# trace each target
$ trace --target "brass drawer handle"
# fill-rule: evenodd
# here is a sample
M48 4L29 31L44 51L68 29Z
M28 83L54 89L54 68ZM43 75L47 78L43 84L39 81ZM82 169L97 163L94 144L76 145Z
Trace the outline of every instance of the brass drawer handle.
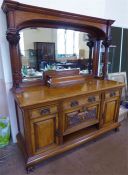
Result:
M110 97L114 97L116 94L116 92L110 92Z
M41 109L40 113L41 115L45 115L50 113L50 109L48 108L44 108L46 109Z
M92 96L88 97L88 102L95 102L96 100L95 96Z
M78 106L79 104L79 102L77 101L72 101L70 105L72 107Z

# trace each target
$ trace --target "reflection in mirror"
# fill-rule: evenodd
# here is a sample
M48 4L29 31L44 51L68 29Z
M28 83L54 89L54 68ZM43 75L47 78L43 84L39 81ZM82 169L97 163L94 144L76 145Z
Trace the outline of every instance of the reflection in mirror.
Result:
M116 46L114 45L110 45L108 50L108 54L107 69L107 73L112 73L113 67L113 59L115 52ZM98 76L103 76L103 70L102 72L103 66L103 60L105 49L105 48L102 43L103 41L102 39L100 42L100 47L99 54L100 52L99 57L99 67L97 68L99 68L98 72Z
M22 65L22 71L23 81L29 81L42 78L43 71L52 70L57 70L76 69L76 68L80 69L80 73L82 74L86 74L90 73L88 70L89 64L88 66L89 60L89 47L87 46L88 38L88 34L82 32L70 30L61 29L45 28L28 28L20 31L20 44L19 42L20 50L20 54Z
M98 75L99 77L103 75L102 71L103 67L103 57L105 49L102 43L104 41L102 40L100 41L100 45L99 54L100 52L99 57L99 62L98 71Z

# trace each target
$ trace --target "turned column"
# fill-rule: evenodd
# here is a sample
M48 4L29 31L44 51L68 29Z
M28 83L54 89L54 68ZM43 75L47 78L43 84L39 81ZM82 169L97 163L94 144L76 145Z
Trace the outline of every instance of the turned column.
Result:
M95 40L94 44L93 57L93 69L92 70L94 77L97 77L98 76L98 72L99 60L99 56L100 44L100 40L96 39L98 40Z
M12 72L13 84L13 88L17 89L18 88L20 87L20 83L22 82L21 65L21 62L19 52L19 45L18 45L20 38L19 32L17 30L13 29L9 29L7 32L7 36L6 37L9 43L10 52L11 62Z
M88 42L87 41L87 45L89 48L89 57L88 68L89 74L91 74L92 66L92 53L94 45L94 41L90 38Z
M107 70L108 56L108 50L111 43L111 40L107 38L102 42L102 43L105 49L103 57L103 66L102 71L104 80L105 79L107 79L107 72L108 74Z

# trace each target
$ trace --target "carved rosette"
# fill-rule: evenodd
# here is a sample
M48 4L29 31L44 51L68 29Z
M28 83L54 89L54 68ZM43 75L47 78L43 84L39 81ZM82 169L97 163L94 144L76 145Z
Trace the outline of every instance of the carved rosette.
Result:
M111 45L111 39L110 38L106 38L102 43L106 49L107 48Z
M88 35L88 40L87 45L89 48L93 48L94 46L94 39L89 33Z
M13 74L14 84L15 88L19 88L19 85L22 80L22 77L20 69L19 71L14 71Z
M6 37L8 41L11 45L17 45L20 39L20 35L18 31L13 29L9 30L8 30L6 34Z
M91 40L87 42L87 45L91 50L94 46L94 42L95 41Z

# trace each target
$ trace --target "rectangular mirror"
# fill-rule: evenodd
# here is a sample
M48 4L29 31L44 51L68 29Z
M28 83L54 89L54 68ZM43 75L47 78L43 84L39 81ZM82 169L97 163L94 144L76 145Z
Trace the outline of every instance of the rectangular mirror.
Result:
M31 81L44 78L43 77L43 72L49 70L59 70L76 69L80 69L80 73L83 74L89 74L88 68L89 66L89 48L87 45L88 39L88 35L87 33L71 30L62 29L46 28L25 28L27 29L22 29L20 32L20 41L19 45L20 51L20 55L22 66L22 80L25 81Z

